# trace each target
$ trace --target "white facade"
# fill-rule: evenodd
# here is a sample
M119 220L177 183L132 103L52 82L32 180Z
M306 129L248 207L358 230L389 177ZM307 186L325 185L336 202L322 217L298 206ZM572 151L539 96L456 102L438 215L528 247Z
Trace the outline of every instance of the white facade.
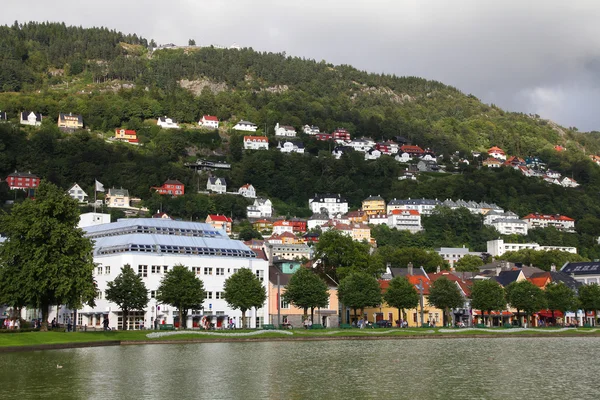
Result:
M238 193L244 197L249 198L256 198L256 192L254 187L250 184L246 184L239 188Z
M40 113L36 113L32 111L28 113L27 112L23 112L21 113L20 124L25 125L36 126L40 126L42 122L42 116Z
M303 130L304 133L308 135L315 135L319 133L320 133L319 127L315 126L304 125Z
M165 116L163 117L159 117L158 122L157 120L157 125L160 126L165 129L179 129L179 125L172 119Z
M431 215L434 208L442 204L440 200L422 199L392 199L387 205L387 213L390 214L394 210L406 209L409 210L414 210L418 211L422 215Z
M278 221L281 223L275 222L273 225L273 234L278 235L280 235L286 232L292 233L293 235L293 226L287 221Z
M256 132L257 128L257 127L254 123L247 121L241 120L232 128L235 130L251 132Z
M523 235L527 235L528 231L528 226L526 222L518 219L495 219L490 225L494 227L500 234L505 235L516 234Z
M579 186L579 184L573 179L566 177L564 177L561 182L561 186L571 188L575 188Z
M261 218L268 218L272 216L272 203L269 199L261 198L256 198L253 204L247 207L247 217L256 219Z
M83 203L85 202L87 197L89 196L87 194L76 182L68 191L69 196L74 199L78 201L79 203Z
M375 146L375 142L371 140L363 139L355 139L351 141L346 143L345 146L350 147L354 150L357 151L362 152L366 152L373 148Z
M199 122L199 125L203 127L215 129L218 129L219 125L219 121L217 117L208 115L204 115Z
M142 278L149 292L150 301L145 309L130 314L129 327L137 330L142 322L146 328L154 326L156 319L159 324L172 324L178 315L176 308L170 305L158 303L155 297L161 280L175 265L182 264L194 271L203 282L207 297L203 304L204 310L191 310L187 316L187 325L189 329L204 316L217 326L228 318L234 318L237 327L241 326L241 312L230 308L222 296L225 280L241 268L249 268L261 279L266 290L268 282L268 265L266 261L255 258L254 252L241 242L229 239L223 232L216 230L208 224L157 219L128 219L109 224L100 225L86 228L87 236L95 240L94 251L94 261L98 264L93 276L98 286L99 294L94 307L86 306L79 311L82 325L101 329L103 317L108 317L110 328L122 329L121 315L117 305L106 300L107 283L115 279L120 273L123 266L129 264ZM262 308L250 310L246 313L250 327L257 327L268 319L268 302Z
M392 210L388 217L387 225L392 229L403 230L407 230L414 233L422 230L421 220L421 216L419 212L415 210L407 210L395 209L397 210Z
M288 137L295 137L296 135L296 130L292 126L280 125L278 122L275 126L275 136Z
M460 248L454 248L442 247L435 250L440 256L452 266L462 258L466 255L470 255L481 256L482 252L471 252L468 248L464 247Z
M263 136L244 136L244 150L269 150L269 143L267 138Z
M522 218L527 222L529 229L541 228L554 227L559 230L562 230L566 232L575 232L575 221L568 217L560 215L531 214L530 214Z
M365 154L364 159L367 160L375 160L380 158L382 153L379 150L375 149L369 149Z
M108 207L113 208L130 208L130 198L129 193L127 189L122 189L110 188L107 193L105 197L105 203Z
M394 157L396 161L403 163L407 163L412 160L411 154L410 154L406 152L402 152L404 153L399 153Z
M90 212L91 213L85 213L80 215L80 220L78 226L79 228L83 228L91 226L109 223L111 222L111 218L110 214Z
M388 223L388 215L376 214L368 216L368 224L371 225L381 225L385 224L386 226Z
M309 199L309 206L313 213L319 213L326 212L330 217L336 214L346 214L348 211L348 201L339 195L325 194L323 195L317 195L313 198Z
M489 241L487 243L487 253L494 257L503 255L505 253L511 251L517 251L525 249L529 249L539 251L544 251L557 250L571 253L576 254L578 250L574 247L552 246L541 246L537 243L504 243L504 240L500 239Z
M207 183L207 190L222 194L226 193L227 187L227 183L225 179L226 178L210 177L209 176Z
M326 224L329 220L329 218L327 214L320 214L316 213L318 214L313 214L307 221L307 230L311 230L317 227L320 227Z
M302 143L298 142L293 142L287 141L283 143L283 146L280 142L277 148L283 153L290 153L295 152L297 153L304 154L304 146Z

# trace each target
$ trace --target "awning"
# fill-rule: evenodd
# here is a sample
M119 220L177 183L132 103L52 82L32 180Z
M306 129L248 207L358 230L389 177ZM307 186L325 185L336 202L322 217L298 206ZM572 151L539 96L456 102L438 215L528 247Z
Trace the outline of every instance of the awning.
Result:
M541 317L548 318L552 318L552 311L548 310L542 310L537 313L538 316ZM555 312L554 310L554 317L562 318L563 317L563 313L560 311L556 310Z

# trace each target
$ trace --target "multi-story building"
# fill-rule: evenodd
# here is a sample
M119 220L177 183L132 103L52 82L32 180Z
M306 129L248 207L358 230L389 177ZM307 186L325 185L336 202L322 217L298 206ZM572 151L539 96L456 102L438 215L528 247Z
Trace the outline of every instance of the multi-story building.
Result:
M227 183L225 178L213 177L209 177L207 181L207 190L222 194L226 193L227 187Z
M553 246L541 246L537 243L504 243L504 240L500 239L489 241L487 243L487 253L494 257L500 256L507 252L512 251L517 251L527 249L539 251L546 251L555 250L567 252L575 254L577 253L577 249L575 247Z
M199 125L206 128L217 129L218 129L219 125L219 119L215 116L207 115L203 115L199 122Z
M337 214L346 214L348 211L348 201L339 194L325 194L319 195L315 194L313 198L309 199L309 206L313 213L326 213L330 216Z
M256 258L255 253L240 241L231 240L222 232L207 224L159 219L144 218L140 219L125 219L112 223L85 227L86 236L94 241L94 260L97 265L94 276L99 292L95 306L85 306L78 313L78 324L100 328L104 318L108 318L111 328L123 329L122 313L117 305L106 300L107 283L114 280L124 265L130 265L139 275L149 291L150 302L145 309L129 312L128 329L138 329L141 323L145 328L164 323L179 325L178 311L175 307L158 302L156 294L162 278L176 265L184 265L202 279L207 296L202 309L190 310L186 316L188 327L197 326L202 317L207 317L216 328L226 326L228 318L234 318L237 327L241 326L241 311L229 307L223 296L224 281L241 268L248 268L263 282L264 288L268 289L269 273L267 262ZM255 328L267 322L269 313L268 302L261 307L246 312L248 326Z
M119 128L115 129L115 140L121 141L134 144L138 144L139 142L136 131L135 130L117 129Z
M178 129L180 128L176 121L171 118L170 118L166 116L162 117L158 117L157 125L162 127L164 129Z
M494 146L487 151L488 155L493 158L505 161L507 159L506 154L502 149L496 146Z
M105 203L108 207L113 208L130 208L130 202L131 200L127 189L119 188L121 189L113 188L109 188L108 192L105 197Z
M40 126L42 122L42 117L41 113L37 113L33 111L29 112L21 112L20 120L20 124L25 125L36 126Z
M434 250L446 261L452 266L462 258L466 255L481 256L482 252L472 252L464 246L460 248L456 248L442 247Z
M238 191L238 193L244 197L253 199L256 198L256 192L254 187L250 184L246 184L246 185L241 186Z
M32 189L36 189L39 185L40 181L40 178L30 172L26 173L19 172L15 170L15 172L8 175L6 181L8 185L10 190L20 189L23 190L28 191Z
M248 121L241 120L232 128L235 130L241 131L256 132L257 130L257 125L253 123Z
M265 243L265 253L270 263L277 259L298 260L305 259L309 260L312 259L313 251L308 245L304 244L277 244Z
M84 190L76 183L68 190L67 194L68 193L70 197L76 200L80 203L84 203L86 200L88 196Z
M332 132L332 136L333 140L338 140L349 141L351 140L351 136L348 130L342 128L338 128Z
M422 215L430 215L435 207L439 206L443 203L435 198L435 200L427 199L412 199L394 199L389 202L387 206L387 213L390 214L394 210L399 210L405 209L410 210L414 210L418 211Z
M531 213L522 218L523 220L527 222L529 229L552 227L567 232L575 232L575 220L571 218L559 214L553 215L542 214L536 213Z
M168 180L163 183L163 185L159 187L154 187L152 188L162 195L180 196L184 195L185 191L185 185L181 182L177 180Z
M269 145L268 138L263 136L244 136L244 150L269 150Z
M295 137L296 135L296 131L294 127L287 125L280 125L278 122L275 126L275 136L288 137Z
M59 113L58 121L57 124L59 128L64 131L68 131L68 132L83 128L83 119L81 115L74 115L71 113L67 114L63 113Z
M270 218L272 215L272 203L269 199L263 198L256 198L253 205L247 206L247 217L251 219L258 218Z
M229 236L231 233L233 220L229 217L222 215L216 214L218 215L209 214L206 219L205 222L210 225L217 229L225 231Z
M417 210L405 209L396 209L392 210L388 217L387 225L391 228L395 228L399 230L407 230L413 233L417 232L422 230L421 219L421 215Z
M386 214L386 202L381 196L377 195L378 196L370 196L362 202L362 209L368 216L377 215L382 215Z

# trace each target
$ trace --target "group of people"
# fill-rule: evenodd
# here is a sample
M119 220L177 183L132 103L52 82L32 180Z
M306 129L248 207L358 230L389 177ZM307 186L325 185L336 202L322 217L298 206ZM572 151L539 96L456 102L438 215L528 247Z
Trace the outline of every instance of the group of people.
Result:
M13 330L14 329L20 329L20 321L18 318L16 319L5 318L3 325L5 329Z
M304 329L310 329L312 326L312 320L311 320L308 318L306 318L303 322Z
M400 319L398 320L396 320L396 326L399 328L407 328L408 326L408 322L406 320Z

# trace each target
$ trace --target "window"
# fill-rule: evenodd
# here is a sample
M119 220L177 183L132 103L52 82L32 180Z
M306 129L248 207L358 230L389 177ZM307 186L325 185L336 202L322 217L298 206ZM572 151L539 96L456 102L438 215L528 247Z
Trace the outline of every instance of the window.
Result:
M147 277L148 273L148 266L146 265L138 265L138 275L142 277Z
M211 267L204 267L204 275L212 275L213 273L213 268Z
M110 266L106 266L105 269L105 274L108 274L106 275L110 274Z
M224 269L225 268L216 268L216 275L221 275L221 276L225 274Z
M150 298L152 299L156 298L156 290L151 290L150 293Z
M163 266L163 273L167 273L168 271L168 266L164 265L166 266Z
M257 270L256 273L256 275L261 282L265 281L264 280L264 270Z
M221 299L225 298L223 296L223 292L217 292L219 291L215 292L215 299Z
M289 308L289 303L282 298L281 300L280 298L280 308L283 309L289 309L290 307Z
M214 298L212 296L213 293L209 291L207 291L206 294L206 299L210 299Z
M103 268L104 267L100 266L98 267L97 268L97 275L101 275L103 272Z
M160 274L161 270L161 266L153 265L151 267L151 273L154 274Z
M201 267L192 267L191 269L194 274L199 275L201 274Z

